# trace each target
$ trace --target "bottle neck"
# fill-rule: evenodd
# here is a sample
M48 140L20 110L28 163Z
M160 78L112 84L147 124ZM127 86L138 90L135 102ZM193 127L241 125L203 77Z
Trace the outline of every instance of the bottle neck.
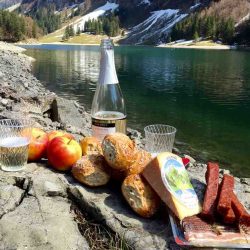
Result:
M99 83L100 85L113 84L117 84L118 82L118 80L116 72L114 57L114 50L109 48L102 48L101 51L100 70L99 79Z

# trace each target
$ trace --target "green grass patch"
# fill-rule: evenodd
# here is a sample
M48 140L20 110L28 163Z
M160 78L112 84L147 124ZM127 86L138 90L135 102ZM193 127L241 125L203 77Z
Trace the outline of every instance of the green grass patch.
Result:
M96 35L82 34L77 36L77 35L65 41L62 41L63 30L60 31L58 31L52 34L50 34L39 39L39 42L44 43L59 43L57 42L76 44L100 44L102 39L108 36L100 35Z
M201 46L219 46L222 44L218 44L214 42L211 40L203 40L205 41L200 41L195 43L195 42L188 45Z

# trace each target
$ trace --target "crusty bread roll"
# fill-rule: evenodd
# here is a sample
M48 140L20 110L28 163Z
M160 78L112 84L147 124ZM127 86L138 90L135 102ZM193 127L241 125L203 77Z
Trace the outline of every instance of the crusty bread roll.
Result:
M126 170L126 175L139 174L143 171L145 167L152 159L151 154L149 152L142 150L138 150L136 154L136 159L134 163Z
M123 171L118 169L110 168L111 178L114 180L121 182L128 176L134 174L139 174L143 171L146 166L151 160L152 159L151 154L143 150L138 150L136 154L135 162L127 169Z
M78 181L91 187L96 187L101 186L107 184L110 179L109 168L103 156L102 155L98 155L92 154L94 155L90 155L84 156L79 160L77 162L72 168L72 173L73 175Z
M126 200L134 211L141 216L144 217L148 218L154 215L159 207L160 203L160 199L147 182L144 178L139 175L131 175L127 177L126 177L122 185L122 193Z
M100 154L102 154L101 143L97 138L93 137L84 137L80 142L81 147L82 149L83 155Z
M129 137L124 134L120 133L116 133L105 136L105 137L102 143L102 148L105 159L111 168L118 169L123 171L129 168L134 162L136 158L136 148L135 144Z

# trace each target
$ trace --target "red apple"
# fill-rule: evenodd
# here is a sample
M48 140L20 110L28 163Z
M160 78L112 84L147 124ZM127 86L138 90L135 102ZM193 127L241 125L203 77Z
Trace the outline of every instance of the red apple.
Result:
M55 138L61 136L67 137L69 139L75 139L74 136L64 131L59 130L56 130L52 131L48 133L49 141L49 142L53 140Z
M49 140L47 133L42 130L43 129L37 128L33 128L31 134L31 140L29 145L28 154L28 160L31 161L37 161L41 159L45 154L47 149L47 147Z
M72 165L76 163L81 157L82 155L82 151L80 146L78 142L73 139L70 139L64 136L60 136L62 137L57 137L52 140L49 144L47 149L47 153L49 164L54 168L61 171L65 171L71 169Z

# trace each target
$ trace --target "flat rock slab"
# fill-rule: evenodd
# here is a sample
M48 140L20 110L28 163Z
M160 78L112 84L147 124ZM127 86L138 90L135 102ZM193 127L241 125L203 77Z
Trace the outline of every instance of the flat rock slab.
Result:
M89 249L88 244L83 236L79 232L77 223L75 221L75 216L71 209L71 202L67 197L66 191L62 185L58 175L45 168L35 164L29 164L25 172L15 173L8 173L0 171L0 203L1 207L0 212L0 250L22 249L61 250L85 250Z
M49 168L44 164L36 164L32 163L27 165L26 169L22 172L12 173L0 172L0 249L58 249L63 250L72 249L89 249L88 243L79 231L75 220L76 216L71 208L72 202L77 205L79 209L89 214L97 221L106 225L123 239L134 249L142 250L177 249L183 249L176 245L173 238L166 208L163 205L156 217L149 219L144 219L136 215L127 204L122 196L120 189L120 184L112 183L105 187L99 188L88 188L78 183L71 177L70 173L62 173L56 172ZM194 164L189 167L189 172L192 178L192 182L198 192L198 196L202 197L205 188L204 179L206 169L206 165L202 164ZM236 178L236 190L242 202L249 208L250 193L248 192L249 186L249 179L240 179Z

